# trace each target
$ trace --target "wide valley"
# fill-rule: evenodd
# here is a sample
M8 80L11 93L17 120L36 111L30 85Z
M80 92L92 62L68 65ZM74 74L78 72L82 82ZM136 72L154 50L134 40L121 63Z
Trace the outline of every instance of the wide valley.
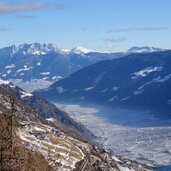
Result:
M95 141L99 143L104 149L113 153L113 154L127 158L156 167L170 168L171 162L171 120L163 120L156 118L147 111L138 112L136 111L131 111L123 109L112 109L107 107L89 106L85 106L74 104L68 104L54 103L57 107L65 111L75 120L81 123L93 133L97 137Z

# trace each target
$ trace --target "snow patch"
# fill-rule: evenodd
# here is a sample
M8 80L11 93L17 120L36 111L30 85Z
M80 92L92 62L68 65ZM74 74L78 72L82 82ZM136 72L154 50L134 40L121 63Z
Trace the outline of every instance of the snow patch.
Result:
M115 96L111 98L107 101L110 102L111 102L118 98L118 96Z
M120 100L123 101L124 101L130 98L130 96L126 97Z
M118 166L120 171L136 171L133 169L129 169L128 167L124 167L118 164L117 166Z
M56 89L58 93L63 93L67 91L66 89L65 89L61 86L57 87Z
M112 91L116 91L121 87L114 87L110 90Z
M44 77L43 80L48 80L50 78L48 77Z
M93 87L89 87L84 89L86 90L84 91L89 91L95 88Z
M142 89L138 89L140 90L135 91L134 94L137 95L142 94L144 90Z
M16 67L14 66L16 65L13 64L5 66L6 69L11 69Z
M51 73L49 72L43 72L39 74L43 75L49 75Z
M5 85L9 84L10 82L9 81L0 79L0 85L4 84Z
M123 162L116 157L116 156L112 156L113 159L118 162Z
M108 91L108 89L105 89L100 92L103 93L104 93Z
M57 119L51 118L46 118L46 120L50 122L53 122Z
M144 69L137 72L133 73L134 76L130 78L135 79L140 77L144 77L148 75L149 73L153 72L157 71L155 72L159 72L164 68L160 66L156 67L151 67L153 66L149 67L148 67Z
M171 74L169 74L163 77L163 78L160 76L155 79L154 78L154 82L164 82L170 79L171 78Z
M10 74L12 71L11 70L7 70L7 74Z
M169 102L166 104L171 105L171 99L167 101Z
M18 73L25 71L31 70L33 67L29 67L26 65L24 65L24 68L22 68L16 71Z
M54 76L53 75L52 80L58 81L56 80L62 79L62 77L60 76Z
M23 94L19 95L22 97L20 98L30 97L34 96L30 93L27 93L23 91L21 93Z
M8 74L3 74L2 77L6 77L7 75Z

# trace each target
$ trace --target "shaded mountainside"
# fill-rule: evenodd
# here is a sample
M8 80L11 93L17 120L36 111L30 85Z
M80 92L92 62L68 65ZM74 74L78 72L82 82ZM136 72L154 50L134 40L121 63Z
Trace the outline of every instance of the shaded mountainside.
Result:
M170 89L171 83L171 51L165 51L163 52L132 54L122 58L112 60L104 61L98 63L84 68L72 74L65 79L58 81L52 85L47 89L35 92L35 94L39 95L48 99L55 101L64 101L73 102L75 101L84 103L88 102L92 102L107 105L113 106L117 106L142 109L149 109L161 111L166 112L170 112L171 106L171 93Z
M1 130L0 139L1 144L0 159L0 164L1 170L16 171L20 170L27 171L69 171L73 170L78 171L82 170L93 171L105 170L109 171L119 171L128 170L143 171L147 171L151 170L149 167L132 161L109 155L108 153L101 149L89 143L75 138L68 134L64 132L55 125L56 119L49 118L47 121L42 118L29 107L19 100L13 95L7 91L0 87L0 132Z

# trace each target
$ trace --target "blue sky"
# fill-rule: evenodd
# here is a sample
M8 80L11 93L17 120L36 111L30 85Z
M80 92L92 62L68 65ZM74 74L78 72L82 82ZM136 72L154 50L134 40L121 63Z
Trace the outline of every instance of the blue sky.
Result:
M144 46L144 45L164 48L171 49L171 1L169 0L92 0L14 0L0 0L0 47L7 46L12 44L31 43L35 42L46 43L54 43L64 48L72 48L76 46L83 46L87 48L102 51L122 51L134 46Z

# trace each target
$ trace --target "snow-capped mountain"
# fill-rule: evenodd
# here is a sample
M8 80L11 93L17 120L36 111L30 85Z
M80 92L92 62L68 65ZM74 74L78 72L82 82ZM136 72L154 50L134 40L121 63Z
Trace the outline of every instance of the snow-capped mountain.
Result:
M137 47L139 46L135 46L127 50L127 53L144 53L157 52L164 51L164 49L152 47L147 46Z
M163 51L165 52L160 52L140 54L132 54L125 57L112 60L102 61L96 64L89 66L78 71L72 74L68 77L57 82L52 85L44 91L37 91L36 94L47 98L54 101L58 101L63 100L65 101L90 102L114 106L118 105L119 106L131 108L137 108L161 111L168 111L170 114L171 106L171 94L170 90L171 82L171 51Z
M14 45L0 49L0 77L4 79L9 79L17 85L30 92L37 89L46 88L56 81L66 77L70 74L84 67L95 63L100 61L105 60L113 59L122 57L133 52L129 52L109 53L104 53L94 52L83 47L77 47L72 50L59 48L58 46L51 43L47 44L34 43L32 44L28 44Z
M56 45L51 43L47 44L34 43L32 44L28 44L14 45L0 49L0 55L2 55L2 54L7 56L7 54L12 57L12 56L16 54L21 55L42 55L46 54L50 52L62 53L62 50Z
M89 53L94 51L83 47L76 47L72 49L71 49L70 53L80 54L84 54Z
M0 55L11 56L11 57L16 54L21 55L26 55L24 56L33 55L44 55L50 53L56 53L65 54L74 53L76 54L93 52L93 51L83 47L76 47L72 49L64 49L60 48L56 45L51 43L47 44L46 43L42 44L38 43L31 43L33 44L28 44L14 45L0 49Z

